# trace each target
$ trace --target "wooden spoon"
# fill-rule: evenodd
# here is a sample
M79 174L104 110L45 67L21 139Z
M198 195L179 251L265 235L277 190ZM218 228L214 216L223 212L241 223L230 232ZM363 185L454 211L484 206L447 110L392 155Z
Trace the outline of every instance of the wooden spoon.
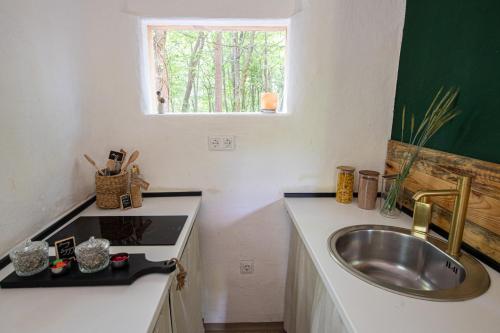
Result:
M95 161L86 154L84 154L84 156L89 163L95 167L99 175L104 176L104 175L97 165L96 165Z
M122 167L121 172L126 172L127 169L129 165L135 161L138 157L139 155L139 151L135 150L130 156L128 160Z

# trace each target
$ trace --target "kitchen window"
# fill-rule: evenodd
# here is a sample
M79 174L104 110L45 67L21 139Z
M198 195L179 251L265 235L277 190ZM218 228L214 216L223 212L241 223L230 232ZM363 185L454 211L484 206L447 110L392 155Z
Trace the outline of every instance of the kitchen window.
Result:
M232 113L283 112L287 31L286 25L220 25L152 24L146 26L147 38L149 77L149 91L152 113L164 114L203 113L217 114Z

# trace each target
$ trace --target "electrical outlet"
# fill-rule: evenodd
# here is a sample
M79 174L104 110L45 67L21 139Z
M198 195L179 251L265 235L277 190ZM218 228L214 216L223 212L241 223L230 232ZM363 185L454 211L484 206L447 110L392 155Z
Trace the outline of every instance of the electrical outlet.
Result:
M208 139L208 149L214 151L234 150L235 146L235 137L233 136L224 135L221 135L217 136L209 136Z
M216 136L212 136L208 137L208 144L209 150L220 150L221 142L221 138Z
M254 272L254 264L253 260L241 260L240 263L240 274L253 274Z
M222 145L224 150L234 150L234 136L222 136Z

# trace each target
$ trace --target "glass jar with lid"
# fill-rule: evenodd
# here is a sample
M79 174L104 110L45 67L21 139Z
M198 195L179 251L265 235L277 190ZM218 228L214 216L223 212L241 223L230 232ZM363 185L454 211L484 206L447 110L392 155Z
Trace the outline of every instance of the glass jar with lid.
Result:
M10 251L9 256L13 264L15 271L18 276L30 276L38 273L46 269L49 264L49 244L45 241L31 241L29 240L24 243L16 247Z
M100 271L106 268L109 264L109 250L110 242L105 239L97 239L92 236L89 240L78 245L75 249L75 253L78 263L79 268L82 273L92 273Z
M367 170L359 170L358 199L358 207L364 209L371 210L376 208L376 203L378 191L379 176L379 172L375 171Z
M351 203L353 198L354 173L355 168L350 166L337 166L337 180L336 197L336 201L340 203Z

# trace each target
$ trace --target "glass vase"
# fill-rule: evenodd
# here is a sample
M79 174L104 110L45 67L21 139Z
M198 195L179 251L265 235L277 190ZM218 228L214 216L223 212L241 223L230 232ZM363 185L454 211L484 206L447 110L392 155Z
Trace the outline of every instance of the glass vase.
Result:
M397 174L395 175L384 175L382 178L381 205L380 210L380 214L386 217L391 218L397 218L401 214L402 204L403 186L403 182L399 179Z

